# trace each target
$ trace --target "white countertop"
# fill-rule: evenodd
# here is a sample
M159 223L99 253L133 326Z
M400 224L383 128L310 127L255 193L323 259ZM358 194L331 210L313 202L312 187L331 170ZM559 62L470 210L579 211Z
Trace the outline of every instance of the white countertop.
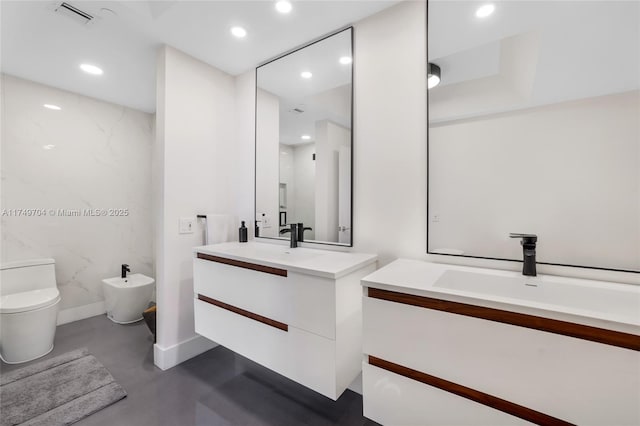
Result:
M283 245L253 242L251 241L246 243L232 242L196 247L193 252L206 254L277 268L289 270L288 271L334 279L339 278L377 261L377 255L359 253L303 248L299 247L292 249Z
M443 264L415 260L399 259L363 278L362 285L368 287L511 311L640 335L640 286L636 285L544 275L536 277L525 277L518 272Z

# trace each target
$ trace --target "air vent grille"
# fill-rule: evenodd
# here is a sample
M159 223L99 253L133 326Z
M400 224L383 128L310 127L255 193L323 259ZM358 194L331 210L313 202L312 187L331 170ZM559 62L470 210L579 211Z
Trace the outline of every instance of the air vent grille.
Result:
M86 24L90 22L94 17L88 13L85 12L66 2L62 2L55 10L55 12L73 19L77 22L82 24Z
M304 110L303 110L299 108L293 108L295 109L291 109L290 112L294 114L300 114L304 113Z

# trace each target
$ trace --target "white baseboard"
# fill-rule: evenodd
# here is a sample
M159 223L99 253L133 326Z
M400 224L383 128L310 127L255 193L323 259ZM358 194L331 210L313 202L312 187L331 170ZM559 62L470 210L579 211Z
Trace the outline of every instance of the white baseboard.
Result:
M95 316L101 315L106 313L106 307L104 301L94 303L71 308L66 309L59 311L57 318L57 325L61 325Z
M175 366L185 361L211 349L219 345L199 335L194 336L175 345L165 348L161 347L157 344L154 345L154 362L156 366L163 370L166 370Z

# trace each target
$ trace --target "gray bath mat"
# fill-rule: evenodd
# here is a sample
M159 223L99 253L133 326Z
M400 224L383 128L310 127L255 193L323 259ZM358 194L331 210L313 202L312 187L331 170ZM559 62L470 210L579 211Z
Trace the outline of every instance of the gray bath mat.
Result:
M0 375L0 426L19 425L38 425L47 426L72 424L120 400L126 396L124 389L117 384L106 368L84 349L79 349L8 373Z

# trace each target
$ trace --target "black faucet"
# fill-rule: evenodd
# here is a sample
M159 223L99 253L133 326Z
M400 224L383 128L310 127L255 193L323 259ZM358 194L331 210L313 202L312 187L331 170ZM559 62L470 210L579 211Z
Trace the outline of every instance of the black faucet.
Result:
M296 224L291 224L290 227L291 227L289 231L290 233L290 248L296 248L298 240L297 241L298 234L297 229L298 225Z
M127 276L127 272L131 272L128 264L122 264L121 267L121 278L125 279Z
M531 234L510 233L510 238L521 238L521 244L523 248L524 263L523 264L523 275L528 276L536 276L536 251L537 235Z

